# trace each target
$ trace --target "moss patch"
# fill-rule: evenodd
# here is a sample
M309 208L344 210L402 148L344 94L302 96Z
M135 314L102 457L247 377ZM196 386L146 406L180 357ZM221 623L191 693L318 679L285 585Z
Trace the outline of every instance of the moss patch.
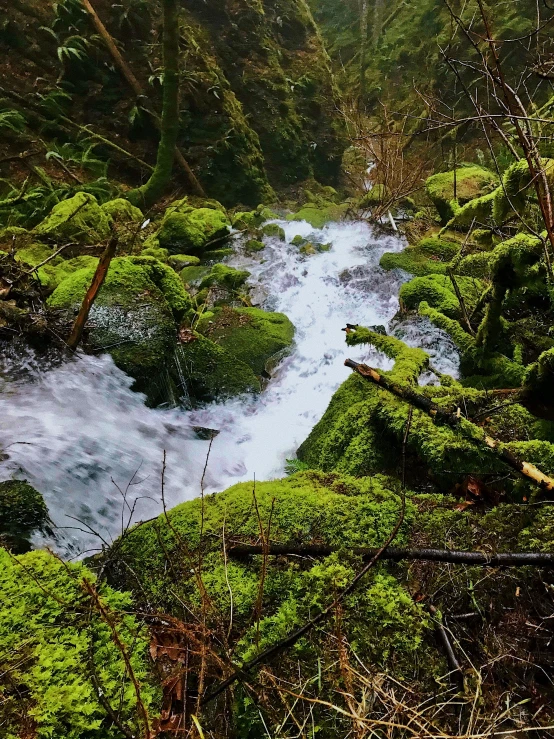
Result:
M278 313L271 313L255 308L232 308L224 307L215 311L212 319L199 321L198 330L250 367L256 375L261 375L269 358L289 347L293 341L294 327L285 315Z
M473 199L489 193L498 186L498 179L493 172L477 165L460 167L456 170L435 174L428 178L425 185L427 194L437 209L443 223L447 223L455 214L459 206L463 205ZM454 197L454 179L456 175L456 201Z
M80 192L72 197L55 205L50 214L34 229L34 233L41 237L46 237L57 241L64 240L74 240L80 243L95 244L110 237L112 220L110 215L100 206L94 196L85 192Z

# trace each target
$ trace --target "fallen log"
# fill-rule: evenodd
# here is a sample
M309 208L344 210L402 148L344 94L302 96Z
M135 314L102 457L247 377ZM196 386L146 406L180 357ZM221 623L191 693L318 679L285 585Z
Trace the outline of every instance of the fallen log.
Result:
M364 364L347 359L344 364L355 371L365 379L388 391L418 409L430 415L434 420L454 428L459 429L470 442L488 447L501 461L534 483L543 491L550 492L554 491L554 480L543 473L535 466L518 458L498 441L486 435L482 429L456 413L452 413L441 408L428 398L415 390L398 384L377 370Z
M380 555L380 559L393 561L416 560L490 567L512 567L529 566L554 568L554 554L530 552L490 553L475 551L468 551L433 549L418 549L389 547ZM324 557L339 551L344 551L366 559L371 559L377 552L378 548L354 547L343 548L325 545L304 545L294 546L279 544L272 544L265 552L269 556ZM264 547L260 545L236 544L228 544L227 551L230 556L237 559L264 554Z

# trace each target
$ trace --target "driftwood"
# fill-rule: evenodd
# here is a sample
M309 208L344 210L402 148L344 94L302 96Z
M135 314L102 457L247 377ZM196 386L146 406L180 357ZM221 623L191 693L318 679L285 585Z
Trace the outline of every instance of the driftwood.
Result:
M537 485L543 491L551 493L554 489L554 480L540 471L537 467L530 463L520 460L498 441L484 434L480 428L458 415L442 409L425 396L409 387L402 386L392 381L389 377L366 365L347 358L345 365L358 373L359 375L428 414L435 420L464 432L464 426L466 431L471 428L472 434L466 433L466 437L470 442L488 447L498 459Z
M456 564L491 567L501 567L530 566L554 568L554 554L530 552L490 553L475 551L460 551L456 550L399 548L389 547L381 555L381 559L396 561L410 560L431 561ZM343 548L325 545L305 545L293 546L281 544L272 544L266 552L270 556L324 557L338 551L347 551L352 554L367 559L373 557L378 550L374 548L354 547ZM243 558L264 553L264 548L260 545L236 544L229 544L227 548L228 554L234 558Z
M84 6L89 14L96 29L104 41L116 65L137 97L146 99L145 93L136 77L124 59L116 45L113 38L106 28L89 0L82 0ZM197 178L179 148L175 146L175 157L178 163L186 175L193 192L197 195L205 198L206 194ZM161 123L158 115L153 110L147 110L159 131Z
M67 345L71 350L75 351L81 340L82 334L90 311L107 274L112 259L115 255L118 242L117 236L113 236L101 257L96 269L93 279L86 293L77 316L74 322L70 336L67 341Z

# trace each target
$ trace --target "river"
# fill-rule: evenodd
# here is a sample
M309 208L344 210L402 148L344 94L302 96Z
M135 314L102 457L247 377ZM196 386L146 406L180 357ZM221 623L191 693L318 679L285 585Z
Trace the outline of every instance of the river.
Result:
M113 540L130 522L154 516L162 511L161 482L164 451L166 456L165 501L168 507L202 494L220 491L239 481L283 477L286 462L322 416L336 388L349 376L343 362L347 356L388 368L391 362L370 347L346 348L342 328L347 323L390 326L398 307L398 290L408 276L383 270L377 265L383 252L402 250L403 242L395 237L375 233L366 222L338 222L316 231L306 222L277 221L285 230L287 243L266 237L266 248L254 257L236 255L228 263L251 271L249 282L263 308L286 313L296 327L295 344L290 354L279 364L262 395L236 399L191 411L146 408L142 396L130 390L132 381L114 365L110 357L80 355L62 364L49 362L6 345L0 357L0 480L13 476L29 480L44 496L56 528L53 536L36 537L35 545L49 544L66 556L82 556ZM457 373L457 355L450 339L424 319L412 319L391 329L408 343L426 348L439 371ZM332 250L305 257L290 243L297 234L332 246ZM208 456L209 442L198 438L192 427L219 429Z

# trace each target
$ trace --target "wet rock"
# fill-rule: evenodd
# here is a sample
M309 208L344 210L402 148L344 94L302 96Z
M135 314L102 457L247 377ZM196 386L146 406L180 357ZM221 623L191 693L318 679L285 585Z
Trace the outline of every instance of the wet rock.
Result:
M8 547L17 553L21 553L30 550L30 545L28 539L33 532L46 526L48 519L48 511L42 495L34 488L25 481L16 480L0 481L0 544Z
M252 368L256 375L260 376L264 370L267 362L271 357L292 345L294 334L294 326L284 314L266 312L256 308L234 308L224 307L214 310L214 317L209 321L201 320L198 325L199 330L242 362Z
M55 205L50 214L34 229L34 233L40 237L52 239L57 241L64 240L71 240L81 243L93 243L102 241L110 237L111 232L112 218L98 203L94 196L85 192L79 192L74 196Z

